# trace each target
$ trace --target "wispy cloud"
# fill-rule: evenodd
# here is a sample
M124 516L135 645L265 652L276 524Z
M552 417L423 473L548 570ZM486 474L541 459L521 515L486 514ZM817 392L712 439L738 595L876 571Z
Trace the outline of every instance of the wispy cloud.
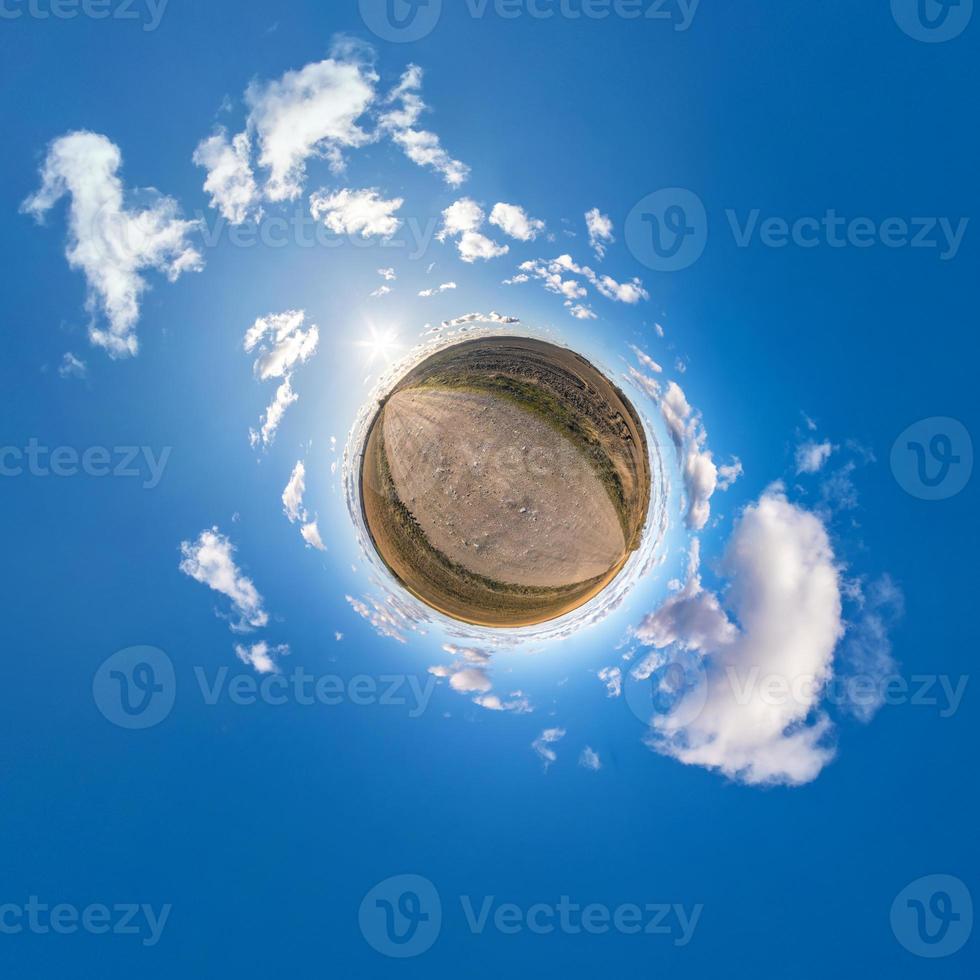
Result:
M605 257L607 245L614 242L613 231L613 224L609 216L602 214L597 207L586 213L585 218L589 236L589 242L600 261Z
M180 547L182 558L179 567L181 572L231 600L233 614L238 618L232 625L236 631L245 631L266 626L268 621L263 599L251 580L241 572L235 561L235 550L229 538L216 527L201 532L196 541L183 541Z
M558 727L544 730L541 734L532 744L532 748L542 760L546 771L557 759L557 754L552 746L566 736L566 730Z

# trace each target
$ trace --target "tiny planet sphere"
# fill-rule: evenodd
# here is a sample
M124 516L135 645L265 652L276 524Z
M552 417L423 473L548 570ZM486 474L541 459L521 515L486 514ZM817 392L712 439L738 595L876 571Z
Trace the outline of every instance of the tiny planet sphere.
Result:
M492 337L462 342L437 352L408 372L383 401L370 427L361 460L360 493L365 522L377 553L397 580L418 599L447 616L473 625L508 628L536 625L568 614L598 595L616 578L641 540L651 495L650 459L643 424L625 395L587 360L570 350L527 337Z

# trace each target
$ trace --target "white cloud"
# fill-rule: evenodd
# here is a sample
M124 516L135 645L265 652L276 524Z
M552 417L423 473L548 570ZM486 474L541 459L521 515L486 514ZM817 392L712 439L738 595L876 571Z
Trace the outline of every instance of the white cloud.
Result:
M485 219L485 213L476 202L469 198L461 198L455 202L443 211L443 224L437 236L440 241L444 241L448 237L453 237L464 232L477 230L483 223Z
M729 489L744 473L743 465L739 458L733 456L731 464L718 466L718 489L725 491Z
M593 771L599 771L602 767L601 761L599 755L592 748L587 746L583 750L579 759L579 765L584 768Z
M221 126L212 136L202 141L195 150L193 157L194 164L207 170L208 174L203 188L211 197L211 206L219 210L223 217L235 226L251 218L261 218L260 193L250 164L251 142L248 132L239 133L229 141L227 131Z
M379 276L386 281L396 281L397 276L394 268L382 268L377 270Z
M812 474L818 472L828 460L835 449L830 442L817 443L809 440L796 448L796 474Z
M234 560L234 547L229 539L216 527L201 532L196 542L184 541L181 545L180 571L231 600L234 612L238 619L232 628L238 631L264 627L268 622L268 616L263 607L263 600L251 580L240 571Z
M244 340L244 351L251 353L258 349L258 356L253 367L254 376L260 381L278 378L283 379L264 416L260 430L250 429L250 440L253 448L260 444L267 448L273 440L287 409L299 399L291 384L293 370L313 357L318 349L319 331L315 324L304 330L305 312L294 310L259 318L247 331Z
M454 690L465 693L476 692L483 693L489 691L492 687L492 683L485 670L479 667L472 666L462 668L453 672L450 678L450 685Z
M421 291L418 293L419 297L427 298L447 291L454 290L458 287L455 282L442 283L439 287Z
M488 314L472 313L444 321L440 325L440 329L448 329L466 325L478 322L489 322L507 325L521 323L520 319L515 317L500 314L492 311ZM435 332L435 328L430 332Z
M568 300L565 305L569 310L569 312L574 318L584 320L597 319L596 314L588 307L582 304L573 304Z
M380 116L380 130L390 136L411 161L422 167L430 167L441 174L448 185L458 188L469 176L469 167L450 156L442 147L438 136L432 132L415 128L426 108L420 94L423 77L422 69L411 64L402 77L398 86L387 96L386 103L393 107Z
M718 471L710 451L706 449L707 436L699 414L692 409L683 391L675 382L670 381L660 400L661 411L676 447L681 464L688 501L687 524L692 530L700 530L705 527L710 516L710 501L718 485Z
M521 241L530 241L536 238L545 228L544 221L530 217L522 207L505 203L498 203L494 206L489 219L490 223L500 228L509 236Z
M258 162L270 174L263 190L269 201L294 200L302 194L307 162L311 157L326 157L335 173L340 172L344 165L343 150L364 146L372 139L357 122L374 101L377 78L365 47L344 42L336 46L328 59L286 73L277 80L250 84L244 96L249 110L247 130L255 133L259 152Z
M619 667L611 666L600 669L598 673L599 679L606 685L608 696L611 698L619 697L622 691L622 672Z
M613 234L613 224L610 218L600 212L597 207L586 213L585 218L589 234L589 241L597 256L600 260L605 257L607 245L615 241Z
M634 305L641 301L649 299L649 294L644 287L642 282L639 278L635 278L629 283L619 283L607 274L600 277L590 277L598 292L605 297L614 301Z
M387 239L393 236L402 222L393 214L405 203L403 198L385 200L376 189L353 190L343 189L329 195L322 190L311 195L310 202L311 215L316 220L322 219L329 230L338 235L359 236L366 239L375 236Z
M832 758L835 750L827 744L833 726L819 706L821 690L831 676L834 650L843 631L839 577L827 531L816 516L788 502L780 485L768 489L757 503L747 508L736 525L721 568L730 585L725 599L734 614L730 620L717 598L703 591L697 578L696 553L692 552L691 578L682 595L668 600L669 612L645 620L646 642L674 645L705 654L705 673L695 689L684 692L670 713L656 717L647 741L652 747L687 764L702 765L751 784L782 783L796 785L812 781ZM770 697L770 682L776 679L794 693L785 697Z
M476 202L468 198L462 198L443 211L443 224L437 236L439 241L458 236L457 247L463 261L471 263L479 259L487 260L509 253L509 246L500 245L478 231L485 221L485 212Z
M66 352L58 369L59 376L65 379L69 378L84 379L87 375L87 366L85 362L69 352Z
M488 710L500 712L510 712L520 714L532 713L533 709L529 701L520 691L512 693L510 700L503 700L495 694L482 694L472 699L474 703Z
M235 645L236 655L241 662L252 667L260 674L271 674L280 672L276 658L288 655L290 651L288 645L282 645L271 647L267 642L259 642L249 646L243 645Z
M390 294L392 291L391 287L385 284L384 283L370 294L370 298L378 298Z
M258 318L245 334L244 345L245 353L251 353L258 348L259 354L254 364L254 375L260 381L285 377L299 364L305 363L314 356L318 348L319 334L318 327L314 324L304 331L305 311L293 311Z
M305 466L302 461L298 461L293 471L282 496L285 514L291 523L307 520L307 513L303 505L303 499L305 492Z
M267 448L273 441L287 409L298 400L298 396L293 390L291 384L291 375L288 375L278 389L276 394L263 415L260 428L250 430L250 444L254 448L260 445Z
M572 301L588 296L588 290L581 279L592 285L602 296L613 301L633 305L643 300L649 300L649 295L640 279L636 278L627 283L620 283L607 275L599 276L590 266L579 266L567 252L552 260L528 260L520 265L519 270L524 278L511 280L507 283L525 281L529 275L539 279L547 290L565 298L565 306L575 310L586 310L581 304L574 306Z
M303 525L301 529L301 535L309 547L322 552L328 550L322 540L318 526L318 520L314 520Z
M636 356L638 361L646 368L658 374L662 374L663 370L661 365L653 359L637 346L631 344L629 345Z
M703 589L699 573L700 561L700 542L695 538L691 543L687 581L680 591L669 597L656 612L646 616L634 632L637 638L646 645L661 650L670 647L701 653L708 653L732 642L737 637L737 631L722 609L717 596ZM633 677L643 681L663 662L655 656L642 660L633 671Z
M460 256L464 262L473 263L478 259L489 260L507 254L510 246L500 245L481 233L477 232L467 231L460 238L457 245Z
M890 630L904 613L904 597L902 592L889 576L885 575L873 582L866 590L859 586L858 598L861 605L860 617L848 624L845 637L838 654L838 670L844 682L843 687L849 696L844 707L862 722L869 722L883 704L888 680L897 669L892 653ZM859 682L849 683L852 678Z
M662 393L661 383L654 378L638 370L632 366L628 366L628 376L644 391L653 399L659 403Z
M65 195L70 196L66 257L71 268L83 271L88 285L87 310L94 317L88 332L92 344L104 348L112 358L135 356L139 349L135 329L140 313L139 301L148 284L140 273L149 269L161 271L172 283L186 271L198 271L204 266L201 255L189 242L189 235L198 229L198 222L179 219L177 202L153 191L153 203L140 210L128 210L124 204L124 189L118 174L123 162L119 148L103 135L79 130L60 137L51 144L41 172L41 188L20 207L39 221ZM93 321L99 311L105 316L109 329L100 327Z
M543 761L546 771L557 759L557 755L552 746L566 736L566 730L559 728L545 729L538 738L532 744L533 749Z

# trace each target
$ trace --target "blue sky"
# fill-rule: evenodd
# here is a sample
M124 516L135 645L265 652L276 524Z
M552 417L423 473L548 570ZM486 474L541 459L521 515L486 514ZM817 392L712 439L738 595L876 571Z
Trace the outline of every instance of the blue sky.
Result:
M424 37L397 41L381 27L385 5L353 2L108 4L108 18L43 16L51 6L6 0L0 20L6 147L0 162L7 354L1 361L4 627L0 960L9 976L403 976L596 975L604 970L816 977L830 973L965 977L976 972L967 895L977 894L973 589L976 306L977 30L971 4L924 7L941 25L930 35L912 4L639 4L670 18L622 16L638 5L436 4L415 13ZM345 503L343 455L356 420L391 365L451 336L442 322L491 310L587 355L617 377L644 413L663 456L668 529L647 541L652 562L597 624L567 623L514 644L419 617L364 555ZM661 917L657 934L500 928L499 906L555 909L568 902ZM296 397L264 443L249 444L286 381ZM670 230L679 203L688 228L677 270L664 268ZM66 911L61 934L32 921L31 898ZM763 679L815 682L813 692L762 695ZM934 483L925 485L908 446L921 445ZM377 897L389 903L403 947L391 941ZM133 707L148 684L149 712L126 714L122 679ZM477 932L466 917L492 896L487 924ZM680 664L681 688L649 695Z

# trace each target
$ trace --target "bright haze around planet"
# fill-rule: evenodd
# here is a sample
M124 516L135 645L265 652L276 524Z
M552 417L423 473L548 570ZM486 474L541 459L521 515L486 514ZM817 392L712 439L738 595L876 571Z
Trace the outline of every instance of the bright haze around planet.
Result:
M605 589L617 576L640 541L650 501L651 477L647 438L638 415L626 396L590 363L570 350L526 337L491 337L459 343L434 354L408 372L385 398L368 432L361 467L361 500L365 520L376 551L399 582L421 601L455 619L478 626L519 627L543 623L576 610Z

